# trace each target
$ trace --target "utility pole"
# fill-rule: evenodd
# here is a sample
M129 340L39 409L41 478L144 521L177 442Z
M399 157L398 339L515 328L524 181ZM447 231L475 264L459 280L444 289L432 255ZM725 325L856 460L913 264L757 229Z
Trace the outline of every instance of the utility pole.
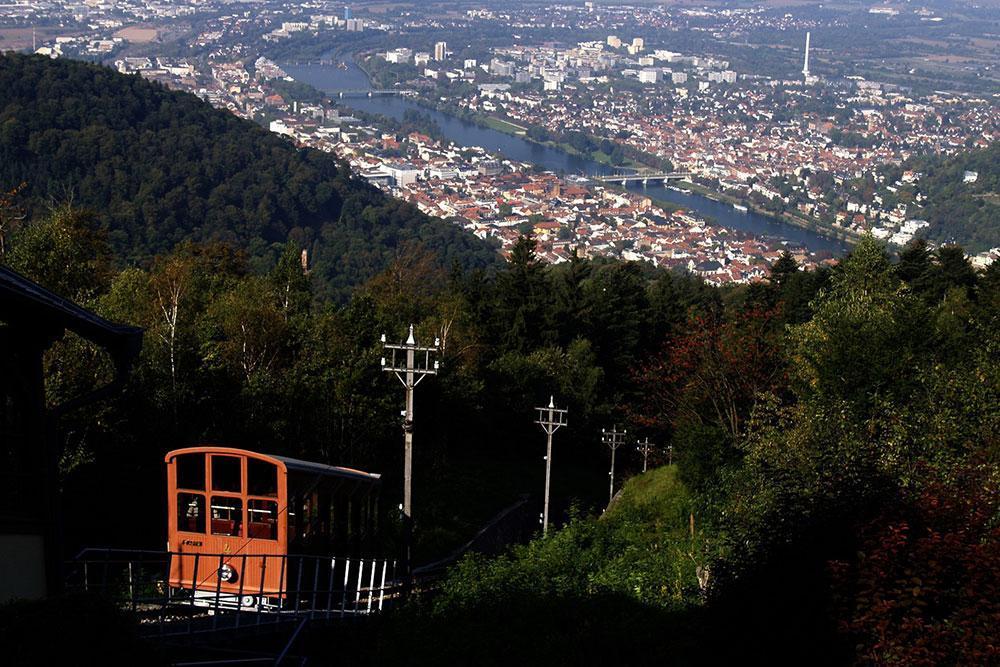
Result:
M669 445L667 448L668 452L668 465L672 465L672 457L673 445Z
M404 482L402 507L404 536L404 571L408 582L411 572L412 528L413 523L411 490L412 484L413 433L414 409L414 389L426 376L438 374L439 362L431 358L440 352L440 340L435 338L434 347L422 347L417 345L414 335L414 326L410 324L407 342L400 344L387 343L385 333L380 337L388 356L381 357L382 370L394 373L404 386L406 395L406 409L402 412L404 437Z
M611 469L609 473L610 479L609 504L614 497L614 480L615 454L618 447L624 444L625 438L627 431L618 432L616 426L610 431L602 430L602 441L611 448Z
M552 436L561 427L567 425L567 409L557 409L554 404L554 397L550 396L550 404L546 407L537 407L538 413L538 419L534 422L541 425L547 436L547 453L545 457L546 465L543 516L542 514L543 536L547 534L549 519L549 506L552 451Z
M643 455L643 473L647 472L648 462L648 454L654 449L653 445L649 441L647 436L644 441L637 441L637 451L640 451Z

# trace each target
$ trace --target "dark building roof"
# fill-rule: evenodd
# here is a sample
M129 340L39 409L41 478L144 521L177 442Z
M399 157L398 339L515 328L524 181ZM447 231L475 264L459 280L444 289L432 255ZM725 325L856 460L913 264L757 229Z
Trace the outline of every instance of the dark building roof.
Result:
M69 330L108 350L116 362L134 359L141 348L143 329L115 324L46 289L6 267L0 266L0 320L10 326L28 330L36 330L41 334L61 335L62 330Z

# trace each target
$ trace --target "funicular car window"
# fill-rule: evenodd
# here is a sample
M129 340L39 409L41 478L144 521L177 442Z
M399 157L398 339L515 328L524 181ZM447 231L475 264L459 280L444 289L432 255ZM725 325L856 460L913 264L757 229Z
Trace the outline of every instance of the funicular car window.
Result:
M277 497L278 493L278 485L277 466L268 462L253 458L247 458L248 495L261 496Z
M177 524L178 530L190 532L205 533L205 498L203 494L180 492L177 496Z
M278 510L277 503L269 500L251 499L248 502L248 538L277 540Z
M243 516L241 499L221 496L211 496L211 531L212 535L235 536L241 536Z
M183 454L176 457L176 487L182 489L205 490L205 455L202 453L192 453L188 454Z
M219 491L240 493L242 489L241 458L229 456L217 456L212 456L212 491Z

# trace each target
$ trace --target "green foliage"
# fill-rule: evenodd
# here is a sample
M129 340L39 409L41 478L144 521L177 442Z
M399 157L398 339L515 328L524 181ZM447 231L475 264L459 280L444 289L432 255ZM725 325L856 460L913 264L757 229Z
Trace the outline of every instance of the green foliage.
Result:
M442 615L486 605L505 604L533 596L552 599L591 595L616 594L631 597L640 602L660 606L686 606L697 597L698 584L695 569L701 557L699 540L688 535L688 516L692 509L690 495L677 478L675 467L664 467L633 479L625 487L617 503L599 520L577 517L549 538L539 538L507 555L490 560L475 556L467 557L449 574L434 605L434 613Z
M926 231L927 238L940 242L960 242L973 253L1000 246L1000 187L1000 142L993 141L988 147L966 152L953 156L925 155L915 157L905 162L902 168L924 173L917 185L917 190L927 198L926 207L913 216L926 219L931 225ZM978 176L973 183L965 183L965 172L976 172Z
M795 378L800 392L805 396L812 392L866 410L880 399L904 399L911 387L907 384L918 358L927 349L926 329L918 325L920 312L913 299L902 291L902 285L894 275L883 246L868 236L853 251L832 277L830 289L820 297L821 302L810 322L802 325L795 333L793 357L798 371Z
M27 225L17 234L10 250L0 258L12 268L55 291L80 301L87 301L106 287L112 273L112 256L105 232L98 227L95 215L64 205L49 212L47 216L36 224Z
M868 569L858 546L863 525L877 532L896 519L878 514L885 506L912 508L932 486L946 484L980 465L987 451L995 475L996 429L1000 424L1000 378L995 360L997 337L989 315L952 290L940 304L929 304L912 296L896 277L880 245L867 238L833 275L830 289L817 298L814 319L791 330L794 400L783 406L774 403L757 412L746 442L742 466L730 474L723 490L714 574L716 600L735 607L768 591L777 604L791 604L807 591L811 612L831 634L837 627L827 610L832 589L853 605L856 586L869 587L867 595L899 596L887 582L843 578L836 589L825 563L837 560L842 570L857 573ZM922 263L910 261L894 271L906 275L907 267ZM795 584L777 584L776 576Z

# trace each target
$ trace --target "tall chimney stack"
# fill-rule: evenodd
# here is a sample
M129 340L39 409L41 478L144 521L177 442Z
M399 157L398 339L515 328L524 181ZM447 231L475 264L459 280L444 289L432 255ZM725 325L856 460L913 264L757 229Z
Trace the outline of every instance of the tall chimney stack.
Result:
M803 68L802 73L805 78L809 78L810 74L809 69L809 59L810 37L810 32L807 31L805 47L805 53L804 64Z

